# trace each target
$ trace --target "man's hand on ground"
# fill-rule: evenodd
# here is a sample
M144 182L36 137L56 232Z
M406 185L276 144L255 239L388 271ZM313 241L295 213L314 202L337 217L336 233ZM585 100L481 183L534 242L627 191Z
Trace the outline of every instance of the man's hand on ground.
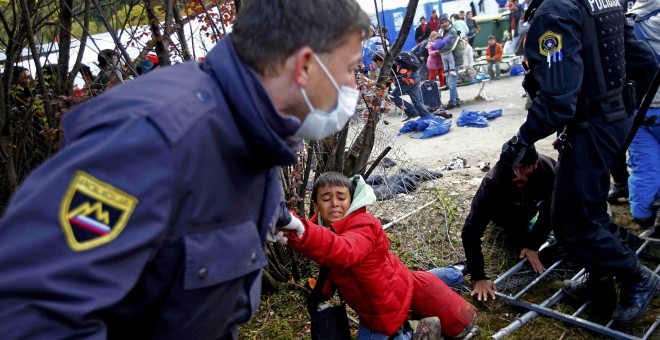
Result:
M545 269L538 256L538 253L527 248L523 248L520 253L519 258L527 258L533 269L536 273L542 273Z
M476 294L479 301L488 301L488 296L490 296L494 301L496 298L494 291L498 290L497 289L496 285L490 280L480 280L474 282L474 288L470 295L473 296Z

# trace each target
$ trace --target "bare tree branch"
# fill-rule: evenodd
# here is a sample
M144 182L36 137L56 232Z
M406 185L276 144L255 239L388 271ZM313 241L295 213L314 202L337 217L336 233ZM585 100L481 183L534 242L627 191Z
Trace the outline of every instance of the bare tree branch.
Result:
M117 36L116 32L109 23L98 1L99 0L92 0L95 6L98 10L100 16L102 20L113 40L116 46L121 52L125 60L125 62L129 69L133 74L137 76L137 73L129 55Z

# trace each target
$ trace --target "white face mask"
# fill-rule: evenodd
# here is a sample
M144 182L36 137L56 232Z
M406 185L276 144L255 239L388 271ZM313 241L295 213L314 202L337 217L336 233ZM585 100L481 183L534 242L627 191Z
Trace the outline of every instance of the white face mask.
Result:
M310 109L310 111L295 134L296 137L300 137L305 139L318 140L322 139L341 130L354 114L360 92L356 89L341 85L341 89L321 60L314 53L314 57L324 72L328 77L338 92L338 101L336 107L330 112L326 112L316 109L314 109L306 94L305 90L301 88L302 95Z

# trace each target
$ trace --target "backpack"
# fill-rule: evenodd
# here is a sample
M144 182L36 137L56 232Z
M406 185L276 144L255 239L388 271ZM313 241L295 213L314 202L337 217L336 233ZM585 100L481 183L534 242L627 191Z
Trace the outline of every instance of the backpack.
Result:
M418 58L412 53L407 51L403 51L395 58L395 62L396 62L405 67L405 68L414 72L418 71L421 68L422 64Z

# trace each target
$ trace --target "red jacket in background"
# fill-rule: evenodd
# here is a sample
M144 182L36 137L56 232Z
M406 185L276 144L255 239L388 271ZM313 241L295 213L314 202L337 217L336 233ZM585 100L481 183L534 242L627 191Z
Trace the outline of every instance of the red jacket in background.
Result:
M501 44L496 42L495 45L495 51L494 55L491 55L491 45L487 45L485 49L486 49L486 60L489 61L501 61L503 56L503 48Z
M429 25L432 30L437 32L440 26L439 18L435 18L431 16L427 24Z
M323 291L326 296L333 296L334 288L339 286L343 300L359 315L360 323L372 331L388 335L394 334L406 319L411 305L414 286L412 273L389 249L389 242L379 220L366 212L366 208L363 207L331 225L335 233L324 227L317 225L318 215L313 216L310 220L301 220L305 226L305 232L302 238L298 239L293 232L287 244L314 261L329 268L329 278Z

